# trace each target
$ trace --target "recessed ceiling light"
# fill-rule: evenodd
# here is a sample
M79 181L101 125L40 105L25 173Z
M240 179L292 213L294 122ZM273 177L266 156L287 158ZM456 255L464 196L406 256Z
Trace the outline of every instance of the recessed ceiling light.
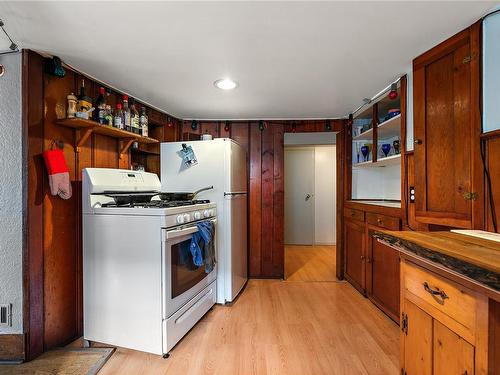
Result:
M220 79L215 81L214 84L217 88L224 90L231 90L237 87L237 82L234 81L228 78L224 78L226 79Z

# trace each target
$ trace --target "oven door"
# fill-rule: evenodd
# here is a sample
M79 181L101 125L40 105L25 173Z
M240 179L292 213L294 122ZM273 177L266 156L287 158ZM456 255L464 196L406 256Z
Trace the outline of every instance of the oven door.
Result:
M163 318L165 319L169 317L177 311L197 294L216 279L216 265L211 272L207 274L204 265L198 267L194 265L189 250L193 234L198 231L196 224L183 227L163 230L162 253L162 272ZM216 237L211 239L216 245ZM216 225L216 220L212 219L213 224Z

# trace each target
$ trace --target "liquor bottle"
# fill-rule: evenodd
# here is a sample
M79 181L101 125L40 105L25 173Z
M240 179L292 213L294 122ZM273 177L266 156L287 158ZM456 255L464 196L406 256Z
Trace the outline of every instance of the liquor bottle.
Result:
M130 109L128 103L128 97L127 95L123 95L122 100L123 98L123 125L125 130L130 131L131 131L131 114Z
M148 137L148 117L146 113L146 109L147 108L143 107L141 109L140 119L139 117L140 123L140 127L142 132L142 136L147 137Z
M105 108L105 124L111 126L113 126L113 112L111 106L112 105L106 105Z
M94 119L95 121L100 123L101 124L106 124L106 117L105 119L106 113L105 92L105 88L100 86L99 91L99 95L97 99L96 100L94 115Z
M78 96L78 104L77 108L79 112L87 112L92 106L92 99L85 94L84 80L82 80L82 84L80 88L80 93Z
M141 134L139 122L139 113L136 108L135 106L135 102L134 98L129 98L130 112L130 117L132 132L136 133L137 134Z
M114 120L113 124L116 128L123 129L124 129L124 122L123 124L124 118L124 114L122 108L122 104L117 102L116 109L114 116Z

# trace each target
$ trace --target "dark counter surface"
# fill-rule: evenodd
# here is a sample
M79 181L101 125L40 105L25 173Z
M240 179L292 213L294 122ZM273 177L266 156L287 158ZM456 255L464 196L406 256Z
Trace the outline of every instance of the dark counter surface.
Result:
M399 249L438 264L446 268L469 278L500 293L500 243L453 232L427 232L405 231L375 231L374 236L380 240L389 244Z

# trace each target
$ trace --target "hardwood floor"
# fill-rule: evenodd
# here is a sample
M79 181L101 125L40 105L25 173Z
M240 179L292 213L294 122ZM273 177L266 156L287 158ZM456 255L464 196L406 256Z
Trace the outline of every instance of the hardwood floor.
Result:
M398 357L399 353L399 331L397 326L373 305L345 282L332 283L328 282L286 282L275 280L250 280L242 294L232 306L216 306L213 311L209 312L173 350L168 360L157 356L119 348L98 375L136 375L140 374L191 375L211 374L226 375L309 375L395 375L399 373Z
M336 281L335 269L336 261L336 255L335 246L329 246L323 245L311 246L285 245L285 279L288 281Z

